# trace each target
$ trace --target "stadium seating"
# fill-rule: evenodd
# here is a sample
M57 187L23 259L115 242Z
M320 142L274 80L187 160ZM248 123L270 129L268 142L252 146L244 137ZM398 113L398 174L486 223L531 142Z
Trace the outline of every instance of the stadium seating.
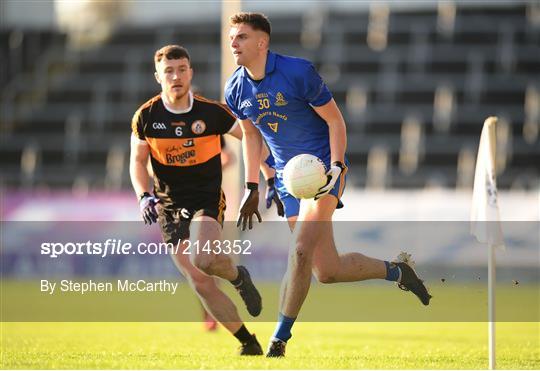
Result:
M372 7L370 11L344 12L329 10L301 15L273 15L272 49L278 52L307 58L313 61L327 82L346 118L349 136L348 153L351 161L350 182L352 186L381 188L471 187L474 157L483 121L489 115L500 116L500 188L533 188L538 186L540 155L538 136L540 116L540 25L528 16L527 5L496 4L485 7L466 7L411 10ZM217 21L198 24L171 25L157 28L121 28L105 44L92 50L69 50L66 35L52 31L1 30L0 35L2 59L1 90L1 109L2 145L0 151L4 187L54 187L129 188L128 164L130 120L138 106L158 92L159 87L153 79L153 51L164 44L179 43L191 51L197 89L210 98L220 99L220 26Z

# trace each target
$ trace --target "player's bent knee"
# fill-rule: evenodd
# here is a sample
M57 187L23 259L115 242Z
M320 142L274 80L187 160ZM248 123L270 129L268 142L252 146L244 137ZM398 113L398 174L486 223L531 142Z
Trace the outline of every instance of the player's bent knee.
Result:
M219 255L215 255L212 264L213 269L216 270L225 270L229 269L234 266L234 264L230 256L221 254Z
M211 275L213 270L213 267L215 260L214 256L210 255L198 255L193 258L193 262L192 262L194 266L203 272L209 275Z
M318 282L325 284L329 284L337 282L336 280L336 276L330 272L320 271L314 270L314 274Z

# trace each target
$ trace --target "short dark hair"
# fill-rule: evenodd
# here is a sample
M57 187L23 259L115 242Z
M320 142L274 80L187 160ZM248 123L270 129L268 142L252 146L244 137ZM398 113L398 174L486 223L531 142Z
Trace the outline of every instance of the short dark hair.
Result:
M230 17L230 24L234 26L238 24L247 24L251 26L255 30L259 30L267 33L270 37L271 33L271 27L270 22L264 14L260 13L256 13L240 12Z
M157 50L154 57L154 61L157 65L164 57L169 60L186 58L190 63L190 57L188 51L184 47L177 45L167 45Z

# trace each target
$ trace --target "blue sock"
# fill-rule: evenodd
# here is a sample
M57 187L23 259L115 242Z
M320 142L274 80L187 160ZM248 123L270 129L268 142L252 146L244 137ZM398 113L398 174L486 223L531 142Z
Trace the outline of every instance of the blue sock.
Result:
M386 275L385 279L389 281L399 281L401 275L401 271L399 267L396 264L388 262L389 261L384 261L384 262L386 266Z
M286 342L292 337L291 330L296 318L287 317L281 313L279 313L278 322L273 337L282 341Z

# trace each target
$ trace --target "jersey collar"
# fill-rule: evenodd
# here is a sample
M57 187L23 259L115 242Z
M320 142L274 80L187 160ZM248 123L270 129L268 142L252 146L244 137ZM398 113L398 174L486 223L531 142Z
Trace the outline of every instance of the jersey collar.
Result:
M269 50L268 52L265 69L265 75L267 75L273 72L275 68L276 56L277 55Z
M181 110L176 110L171 107L168 103L167 97L162 92L161 96L163 104L166 110L174 114L181 114L190 112L193 106L193 94L190 90L188 93L189 102L189 106L185 109Z
M267 56L265 68L265 77L274 71L275 67L276 59L276 54L272 52L269 49ZM242 67L242 77L249 78L249 75L245 67Z

